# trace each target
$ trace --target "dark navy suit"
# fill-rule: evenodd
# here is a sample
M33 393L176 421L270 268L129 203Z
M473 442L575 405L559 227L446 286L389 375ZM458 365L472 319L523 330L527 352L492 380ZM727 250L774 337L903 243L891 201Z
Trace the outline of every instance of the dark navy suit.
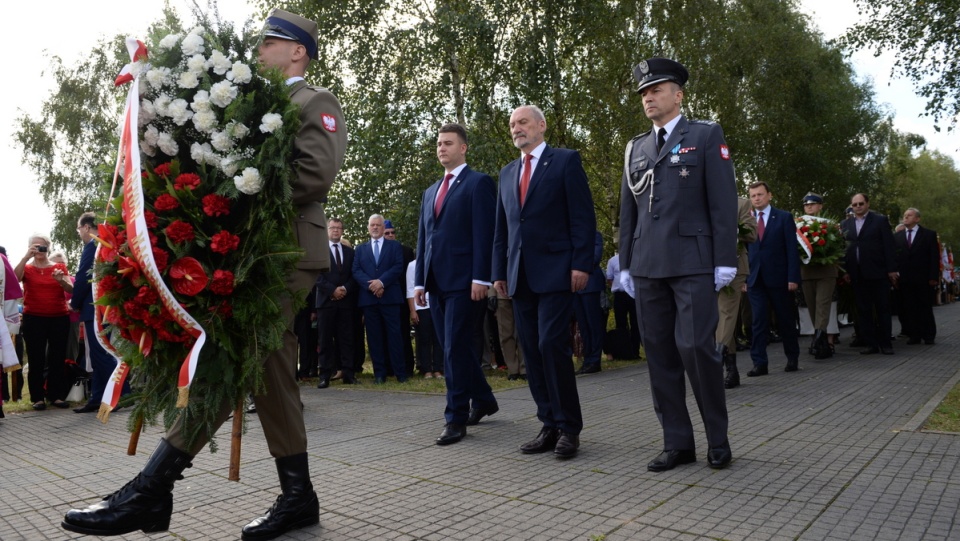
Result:
M605 294L606 286L604 273L599 266L602 259L603 249L603 238L598 230L595 235L594 256L594 266L590 274L586 287L575 295L575 313L582 342L584 367L600 366L603 343L606 331L606 314L600 305L600 296Z
M386 339L391 365L398 380L403 382L406 378L406 372L400 327L400 317L401 309L405 304L405 277L402 248L399 242L380 238L382 244L379 261L375 261L371 240L356 247L353 268L353 276L358 285L358 305L363 311L369 351L373 363L375 378L385 379L387 375L384 341ZM378 298L368 289L369 281L379 279L384 285L383 295Z
M751 352L751 357L755 366L767 366L768 358L766 350L769 337L769 307L773 308L782 340L784 352L788 361L797 361L799 356L798 332L796 325L796 312L792 294L788 288L788 281L800 285L801 281L796 225L793 216L788 212L769 206L765 210L765 227L763 237L748 245L748 254L750 273L747 279L748 296L753 314Z
M583 425L569 338L569 323L573 314L574 294L571 290L571 270L578 270L589 274L596 265L594 254L596 222L592 198L580 156L576 151L545 146L531 177L524 205L519 202L520 158L501 169L497 204L492 277L494 281L505 280L513 305L531 393L537 405L537 416L546 428L557 428L566 433L578 436Z
M89 405L100 405L107 384L113 371L116 367L117 361L102 347L97 339L94 321L94 299L91 281L94 261L97 244L95 239L91 239L84 246L75 278L73 293L70 302L71 308L80 312L80 320L84 326L84 337L87 354L93 369L91 380L91 395L88 401ZM121 394L129 394L129 383L125 382Z
M908 247L906 230L894 234L897 268L899 275L899 303L902 332L914 341L925 340L932 343L936 335L936 324L933 312L933 307L936 291L931 282L938 283L940 276L940 254L936 231L916 225L912 241Z
M434 206L442 180L429 187L424 193L420 214L416 266L415 285L428 290L434 326L443 352L447 395L445 418L447 423L463 425L467 422L470 406L481 409L494 409L496 401L481 368L482 351L477 341L470 338L477 328L482 328L486 299L474 302L471 298L472 281L490 283L491 260L496 204L496 190L491 177L465 167L450 182L439 214L435 216Z
M354 360L355 336L354 321L357 308L358 286L353 277L352 268L355 257L354 249L340 244L341 256L341 265L337 265L332 246L330 255L331 267L329 271L321 273L316 282L314 305L318 312L319 350L320 375L329 378L334 370L339 369L343 371L343 376L349 379L354 376ZM344 298L337 300L331 298L335 290L342 285L348 291Z

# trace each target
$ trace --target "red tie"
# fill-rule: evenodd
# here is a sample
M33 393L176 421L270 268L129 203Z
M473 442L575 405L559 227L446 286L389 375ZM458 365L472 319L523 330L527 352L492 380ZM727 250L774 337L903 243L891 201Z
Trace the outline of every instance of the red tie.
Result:
M762 240L765 229L763 217L763 212L758 212L757 214L758 218L757 223L757 230L758 240Z
M531 162L533 157L532 154L526 154L525 159L524 168L521 176L519 189L520 191L520 200L521 206L524 204L527 191L529 186L531 174Z
M449 181L453 178L453 175L448 173L444 178L441 186L439 190L437 198L435 202L435 217L439 215L441 209L446 195L448 190L449 185Z

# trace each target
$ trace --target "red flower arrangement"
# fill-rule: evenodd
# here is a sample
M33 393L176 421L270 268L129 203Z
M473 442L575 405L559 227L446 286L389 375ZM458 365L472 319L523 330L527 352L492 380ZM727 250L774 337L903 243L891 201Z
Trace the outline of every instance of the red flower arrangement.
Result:
M200 185L201 180L198 174L192 173L184 173L177 176L174 182L174 190L181 190L188 189L192 191Z
M206 215L212 217L226 216L230 214L230 199L220 195L214 194L208 194L202 198L203 210Z
M215 271L214 270L213 279L210 284L210 290L217 295L226 296L232 294L234 287L234 275L231 271L219 269Z
M804 264L825 265L835 265L845 254L846 243L838 223L826 218L811 216L800 216L796 220L798 243L801 259Z
M176 261L170 266L169 275L173 281L173 286L175 291L181 294L189 296L195 296L206 287L209 279L202 266L197 260L191 257L185 257Z
M177 220L173 222L164 230L168 238L173 242L177 244L188 242L193 242L195 238L194 230L193 226L180 220Z
M181 206L178 200L169 194L165 193L157 197L154 203L154 209L158 212L173 210Z
M225 230L224 230L212 236L210 246L211 250L219 254L224 255L237 249L239 245L240 240L239 236L234 235Z

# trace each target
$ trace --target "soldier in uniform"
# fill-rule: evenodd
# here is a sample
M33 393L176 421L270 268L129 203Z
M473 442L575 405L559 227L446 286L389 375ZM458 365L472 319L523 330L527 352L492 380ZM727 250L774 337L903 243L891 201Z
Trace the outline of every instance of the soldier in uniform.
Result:
M719 319L715 292L730 283L736 275L737 201L734 167L719 124L707 121L689 121L679 113L689 72L681 63L663 58L653 58L640 63L634 70L645 113L655 127L631 140L626 148L620 215L621 283L636 299L641 339L648 359L654 407L664 431L664 451L647 465L650 471L658 472L696 461L693 429L686 403L685 372L690 381L705 428L708 444L708 464L715 469L729 465L732 456L727 437L728 424L721 359L713 336Z
M730 389L739 386L740 382L737 364L735 334L741 300L744 296L746 280L750 272L749 265L747 244L755 242L757 237L756 230L757 225L752 213L752 206L747 198L740 197L738 201L738 261L736 277L724 291L718 292L718 303L719 319L715 337L725 370L724 387ZM739 233L742 225L743 233Z
M343 162L347 140L346 127L339 102L328 90L308 85L303 77L310 61L318 57L316 22L276 8L266 21L258 59L264 67L280 69L287 78L291 100L299 106L301 126L294 143L294 165L298 178L293 187L292 202L296 209L295 234L304 254L297 267L287 278L290 291L308 291L321 272L329 269L330 261L323 202ZM292 330L294 315L289 298L284 298L283 314L288 326L281 349L264 358L265 394L254 397L269 449L275 458L282 494L265 515L254 520L242 529L243 540L272 539L290 530L319 523L319 502L311 484L306 449L307 442L298 385L295 378L297 339ZM82 510L70 510L61 525L70 531L101 536L122 534L138 530L151 532L168 530L172 510L172 492L174 483L209 439L210 434L200 435L192 445L186 445L182 418L173 425L136 478L102 501ZM230 415L233 404L223 404L219 419L221 423Z
M835 314L835 303L833 299L838 277L838 268L836 264L823 265L811 261L801 266L801 274L803 294L814 327L814 335L808 351L818 359L822 359L832 357L834 348L831 339L828 334L831 321L831 313ZM834 221L819 216L823 207L823 198L818 194L810 192L803 197L804 222L818 225L823 221L834 227Z

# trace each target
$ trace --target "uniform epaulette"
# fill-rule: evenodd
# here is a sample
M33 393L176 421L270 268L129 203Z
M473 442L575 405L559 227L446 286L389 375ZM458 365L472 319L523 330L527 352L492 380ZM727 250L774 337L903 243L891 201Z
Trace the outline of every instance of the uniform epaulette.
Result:
M688 122L691 124L711 125L715 125L716 123L715 121L707 120L689 120Z

